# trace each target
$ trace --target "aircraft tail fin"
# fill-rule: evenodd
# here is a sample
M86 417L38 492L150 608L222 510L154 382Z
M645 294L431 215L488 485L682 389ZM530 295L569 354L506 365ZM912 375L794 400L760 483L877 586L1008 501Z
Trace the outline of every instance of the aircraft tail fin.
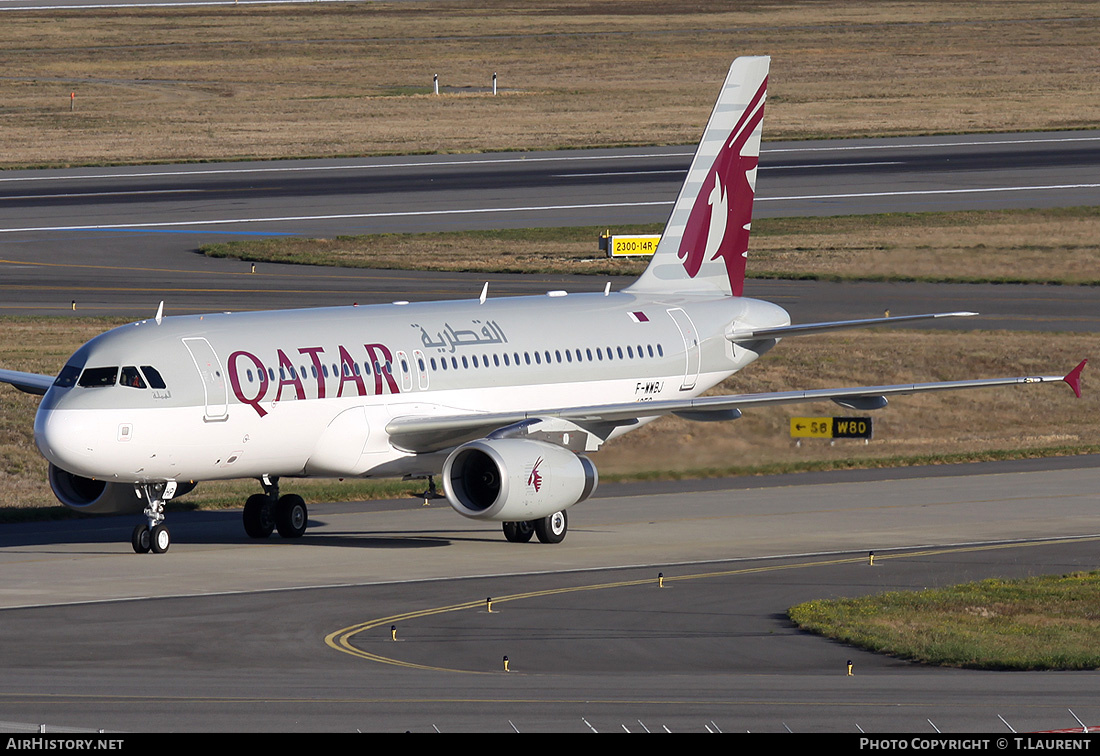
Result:
M732 64L653 258L644 273L629 289L639 293L691 293L742 296L770 58L762 56L737 58Z

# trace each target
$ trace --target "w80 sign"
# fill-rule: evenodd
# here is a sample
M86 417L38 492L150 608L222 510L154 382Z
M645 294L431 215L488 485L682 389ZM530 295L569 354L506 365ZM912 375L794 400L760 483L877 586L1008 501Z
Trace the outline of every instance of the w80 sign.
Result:
M869 439L873 437L873 428L872 419L868 417L845 418L841 417L793 417L790 422L790 434L792 438L856 438Z

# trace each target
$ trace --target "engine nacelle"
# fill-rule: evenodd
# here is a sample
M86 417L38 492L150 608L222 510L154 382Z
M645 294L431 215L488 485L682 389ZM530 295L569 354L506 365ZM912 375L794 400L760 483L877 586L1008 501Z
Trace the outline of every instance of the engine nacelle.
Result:
M49 467L48 476L49 483L56 497L63 505L77 511L93 514L125 514L143 512L145 505L144 499L137 497L133 484L110 483L103 481L82 477L59 468L51 463ZM178 483L174 496L179 497L194 489L195 483L188 481Z
M132 484L120 484L81 477L50 464L48 474L49 483L57 499L64 505L74 510L94 514L124 514L141 512L145 508L144 500L137 497Z
M443 467L444 487L448 501L459 514L475 519L508 522L537 520L567 508L589 497L598 485L598 473L593 463L587 458L555 445L539 441L520 439L476 440L461 446L449 455Z

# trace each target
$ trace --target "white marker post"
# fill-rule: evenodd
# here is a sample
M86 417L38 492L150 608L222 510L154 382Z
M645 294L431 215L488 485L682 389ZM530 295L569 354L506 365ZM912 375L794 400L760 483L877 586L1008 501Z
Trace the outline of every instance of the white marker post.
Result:
M492 92L495 97L497 94L497 74L498 73L494 72L492 78Z
M439 95L438 74L433 74L433 85L434 95Z

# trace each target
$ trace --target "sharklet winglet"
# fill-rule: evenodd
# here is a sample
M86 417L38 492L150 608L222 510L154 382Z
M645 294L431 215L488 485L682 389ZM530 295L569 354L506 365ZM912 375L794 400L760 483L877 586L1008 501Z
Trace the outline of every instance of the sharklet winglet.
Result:
M1084 359L1072 370L1065 376L1062 380L1068 384L1074 392L1077 398L1081 398L1082 394L1081 392L1080 379L1081 374L1088 360Z

